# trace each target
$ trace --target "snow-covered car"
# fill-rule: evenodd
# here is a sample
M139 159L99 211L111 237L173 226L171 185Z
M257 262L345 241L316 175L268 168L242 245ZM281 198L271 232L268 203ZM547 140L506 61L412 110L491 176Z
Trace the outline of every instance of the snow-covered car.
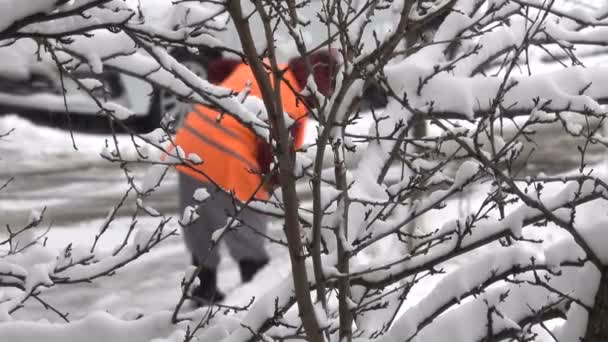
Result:
M135 132L146 132L158 127L161 121L161 113L172 112L178 113L187 111L189 104L184 103L171 92L140 79L112 68L104 68L102 73L93 75L86 72L76 74L78 81L97 80L103 84L103 89L98 88L90 94L73 78L63 74L50 62L32 61L30 63L23 63L20 68L5 69L0 66L0 115L16 113L40 124L95 133L108 132L113 129L120 132L125 130L125 126ZM200 77L206 78L207 63L211 59L221 57L220 53L210 49L200 53L191 52L184 49L173 49L172 55ZM115 125L111 128L107 117L100 114L100 108L91 95L116 103L130 110L134 114L122 122L126 125ZM0 58L12 55L24 62L29 58L35 58L35 54L23 53L23 46L31 42L22 41L20 47L0 48Z
M107 116L101 115L99 103L91 96L90 88L81 82L88 81L104 87L95 86L95 95L105 101L115 103L129 110L133 115L122 121L128 129L137 132L147 132L159 126L164 113L169 112L179 117L189 110L191 103L184 103L181 98L158 84L129 73L128 68L117 68L110 63L104 63L94 72L95 67L90 59L91 67L76 69L72 75L67 75L57 67L58 61L31 39L20 39L11 44L0 47L0 84L0 114L16 113L38 123L59 127L91 132L125 131L123 124L111 124ZM212 32L214 37L226 51L240 51L240 43L236 30L229 22L227 14L220 7L192 2L181 2L174 5L171 0L126 0L134 12L141 15L143 24L165 33L190 27L203 18L214 21L214 25L229 24ZM237 58L229 53L220 53L216 47L202 47L196 50L175 46L168 49L172 56L200 77L206 78L208 61L217 58ZM279 24L276 34L277 53L280 61L285 62L297 50L287 29ZM321 23L309 26L308 31L301 34L309 46L314 46L326 40L329 34ZM91 51L108 50L107 46L99 45L100 36L110 36L114 33L97 31L94 38L77 37L81 44L90 46L79 51ZM255 42L260 53L264 50L265 37L260 18L254 16L250 19ZM302 20L317 21L321 3L313 1L299 11ZM383 105L382 95L372 89L368 93L374 106ZM106 45L125 43L117 37L106 37ZM152 60L141 47L137 53ZM127 41L125 45L134 46L133 41ZM244 8L245 12L252 12L253 8ZM244 2L244 7L254 5Z
M125 68L116 68L110 63L102 62L98 55L115 45L124 45L114 49L113 53L127 55L136 53L153 62L142 47L131 51L136 44L123 33L115 33L103 29L90 32L85 36L73 36L68 40L75 40L77 44L65 43L67 50L80 45L81 49L75 49L88 63L79 62L68 53L62 56L61 41L57 42L59 48L52 53L44 46L29 38L5 41L0 48L0 115L16 113L38 123L59 127L91 132L125 131L123 124L110 125L107 115L100 115L100 102L117 104L129 111L130 117L121 121L130 129L136 132L146 132L159 126L162 113L188 110L176 95L155 83L128 72ZM210 18L222 25L214 16L219 10L198 4L173 4L171 0L125 0L128 7L134 14L129 22L132 28L169 34L185 27L202 18ZM176 45L167 48L171 55L200 77L206 78L207 62L211 59L222 56L216 49L204 47L197 49L187 49ZM63 68L57 67L61 63Z

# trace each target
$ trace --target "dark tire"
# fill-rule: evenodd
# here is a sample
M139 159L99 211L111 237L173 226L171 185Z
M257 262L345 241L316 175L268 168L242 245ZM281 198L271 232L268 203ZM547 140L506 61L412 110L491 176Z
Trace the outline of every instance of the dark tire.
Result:
M118 133L132 133L141 134L150 132L161 126L161 121L167 108L166 101L163 105L163 99L172 98L174 102L183 104L182 110L192 104L184 104L173 94L159 87L154 87L149 108L148 115L140 116L134 116L121 122L114 122L104 115L96 115L73 112L68 115L65 111L53 111L30 108L8 106L0 104L0 116L14 113L37 124L67 130L71 130L85 133L106 134L113 132ZM221 57L220 53L211 49L201 50L197 53L192 53L183 48L172 50L171 55L186 66L197 66L206 73L208 62L212 59ZM105 75L105 82L109 89L111 97L118 96L127 91L118 72L109 71Z
M21 117L26 119L37 125L51 127L69 131L75 131L85 133L100 134L104 134L112 131L110 120L106 116L89 114L58 112L16 107L0 106L0 117L5 115L16 114ZM125 133L124 129L116 124L113 124L116 133Z
M64 110L52 110L28 107L26 106L13 106L0 104L0 117L9 114L15 114L30 121L35 124L70 131L74 131L83 133L106 134L113 132L118 133L127 133L134 129L129 120L127 120L122 123L113 122L109 117L103 115L70 111L69 113ZM124 94L126 90L121 80L120 74L115 71L109 70L104 72L103 77L103 81L110 98L118 97ZM61 91L49 85L48 89L37 89L34 87L28 90L24 90L25 93L47 93L52 95L61 96ZM47 83L52 84L53 80L47 79Z

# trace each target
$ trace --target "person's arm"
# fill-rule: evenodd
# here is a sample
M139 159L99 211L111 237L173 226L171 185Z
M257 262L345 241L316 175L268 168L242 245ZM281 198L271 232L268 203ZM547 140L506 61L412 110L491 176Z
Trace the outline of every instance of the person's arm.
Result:
M279 183L277 170L271 170L271 164L273 160L273 153L272 148L268 142L258 137L257 141L258 158L257 158L261 174L263 177L268 179L265 183L265 187L268 192L272 192ZM301 148L304 144L306 124L308 119L305 117L301 117L289 127L290 134L293 139L293 148L292 153Z
M294 141L294 149L297 150L303 146L305 138L306 131L306 127L308 119L306 115L298 119L291 125L290 130L290 134Z
M265 189L268 193L272 193L278 184L279 183L278 176L277 172L273 172L271 168L271 164L273 160L273 153L272 148L268 142L263 139L258 137L257 140L257 160L260 167L260 172L262 177L265 181L263 185Z

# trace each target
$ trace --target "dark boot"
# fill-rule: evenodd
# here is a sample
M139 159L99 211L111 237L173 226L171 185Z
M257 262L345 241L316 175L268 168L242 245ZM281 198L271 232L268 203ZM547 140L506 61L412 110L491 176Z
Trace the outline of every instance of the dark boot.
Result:
M211 269L203 267L200 272L198 276L200 282L199 286L195 288L192 292L193 299L200 305L207 305L215 303L222 302L225 297L223 293L217 288L217 273L215 269Z
M259 260L245 259L239 261L239 267L242 281L245 283L249 282L259 270L263 268L267 264L269 260L267 259Z

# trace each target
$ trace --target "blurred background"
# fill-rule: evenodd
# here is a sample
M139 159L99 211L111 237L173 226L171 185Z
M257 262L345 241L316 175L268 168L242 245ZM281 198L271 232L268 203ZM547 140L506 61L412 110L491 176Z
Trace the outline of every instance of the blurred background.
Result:
M128 187L124 170L99 156L105 146L118 144L124 156L136 156L133 134L147 134L159 127L166 112L177 118L187 113L192 104L170 92L120 70L106 66L99 72L83 69L81 77L91 77L101 82L103 87L95 89L97 96L118 103L131 110L132 116L119 125L99 113L99 108L81 86L59 72L51 56L45 55L34 41L21 40L0 48L0 110L0 188L0 224L18 226L26 223L32 210L45 210L44 222L50 225L64 225L82 221L105 217L110 209L121 199ZM522 166L528 174L564 172L577 167L581 162L576 140L566 135L561 124L557 123L538 130L538 139L528 163ZM239 51L239 40L229 22L226 28L216 31L217 38L224 44L222 50L212 46L195 50L169 46L170 54L196 74L205 78L209 61L220 58L237 58L230 50ZM160 27L171 28L186 24L179 21L186 9L172 4L171 0L127 1L139 11L145 12L148 19L157 21ZM171 170L162 184L146 204L165 214L177 213L176 176ZM386 99L379 89L371 87L365 92L361 118L349 131L366 133L372 121L366 113L373 109L381 111ZM535 72L558 69L571 64L570 57L556 49L554 55L558 58L548 58L544 51L530 51L530 66ZM311 46L324 40L329 34L322 25L314 25L318 8L314 3L303 11L313 23L302 36ZM608 61L608 48L582 48L575 49L578 59L587 66L603 65ZM288 34L279 29L278 50L283 61L288 60L295 49ZM556 3L565 9L594 8L601 5L601 1L561 0ZM588 164L602 162L605 150L597 145L593 145L585 161ZM142 180L147 170L147 165L133 165L129 167L130 176ZM126 201L118 215L130 215L136 208L135 201ZM298 187L303 199L307 200L309 186L303 183ZM312 145L316 132L315 125L309 125L308 142ZM207 14L219 10L208 5L202 5ZM224 13L215 18L220 22L228 20ZM517 122L506 122L506 129L512 129ZM438 134L429 126L426 134ZM381 32L382 22L375 23ZM314 146L306 152L314 153ZM466 126L474 123L461 122Z

